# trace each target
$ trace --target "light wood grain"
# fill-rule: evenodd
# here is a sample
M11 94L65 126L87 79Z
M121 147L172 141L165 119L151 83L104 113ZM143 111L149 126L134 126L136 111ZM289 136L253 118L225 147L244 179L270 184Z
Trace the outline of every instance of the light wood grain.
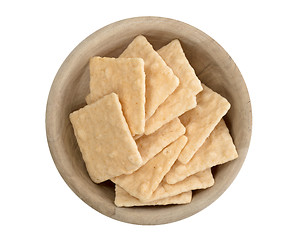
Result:
M66 59L58 71L51 88L48 99L46 117L46 128L49 147L54 161L59 172L71 189L86 203L98 211L112 218L122 221L137 224L162 224L176 221L190 216L205 208L217 199L230 185L238 173L245 159L251 138L252 118L250 99L244 80L235 63L222 47L206 34L190 25L171 19L156 17L139 17L124 20L111 24L95 32L78 45ZM77 144L69 118L69 113L85 105L85 98L88 93L89 85L89 74L88 63L90 58L94 56L104 56L117 57L138 34L143 34L156 50L178 37L187 57L201 81L226 98L231 104L231 108L225 118L226 123L229 128L239 154L239 159L214 168L215 185L207 190L194 192L192 202L186 205L178 205L147 207L117 208L114 204L114 185L108 181L98 185L92 182L88 175Z

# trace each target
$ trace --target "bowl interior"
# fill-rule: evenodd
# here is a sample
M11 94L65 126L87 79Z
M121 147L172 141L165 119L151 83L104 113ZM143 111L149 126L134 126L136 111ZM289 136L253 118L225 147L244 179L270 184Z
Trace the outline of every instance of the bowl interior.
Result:
M219 197L229 186L242 166L248 150L251 134L252 119L250 99L243 78L234 62L221 46L203 32L189 25L175 20L155 17L139 17L125 20L111 24L99 30L91 35L76 47L61 66L52 85L47 104L46 125L48 142L53 159L60 173L66 182L77 195L89 205L98 211L112 218L126 222L140 224L159 224L173 222L192 215L206 207ZM89 91L89 76L88 61L93 56L100 56L117 57L138 34L143 34L156 50L175 39L179 39L186 55L200 80L208 86L222 95L231 103L231 108L225 118L226 123L230 131L240 157L236 160L214 168L215 185L209 189L194 191L192 203L185 205L173 205L161 207L147 207L117 208L114 204L114 185L109 181L96 185L89 178L68 117L71 112L85 106L85 98Z

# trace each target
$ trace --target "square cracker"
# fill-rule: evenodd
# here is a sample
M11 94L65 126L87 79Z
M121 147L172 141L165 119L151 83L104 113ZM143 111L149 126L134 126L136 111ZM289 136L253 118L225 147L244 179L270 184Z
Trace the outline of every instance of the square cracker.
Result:
M145 117L145 82L144 61L140 58L122 58L92 57L89 64L90 70L90 95L87 96L87 102L90 103L94 102L105 95L113 92L118 94L120 102L122 106L123 113L127 122L132 135L144 133Z
M208 169L201 172L199 172L195 174L188 177L182 181L178 182L175 184L169 184L165 181L165 177L158 187L147 201L156 201L156 200L174 196L180 194L180 193L198 189L205 189L212 186L214 183L214 179L210 169Z
M197 172L202 171L206 169L232 160L238 157L236 149L227 127L223 119L222 119L204 143L195 154L192 158L187 164L183 164L178 161L176 161L172 168L167 174L165 178L169 184L174 184Z
M166 124L155 132L149 135L144 135L138 138L136 141L137 146L142 158L144 164L150 159L160 152L167 146L185 133L185 129L178 118L175 118L175 119Z
M120 56L120 58L130 58L135 57L143 59L145 64L146 82L146 93L145 118L147 119L153 114L160 104L164 102L167 97L175 90L179 83L178 79L170 68L166 64L158 53L154 50L152 46L145 37L140 35L135 38L124 51Z
M153 115L146 121L145 126L145 134L150 134L155 131L163 125L176 117L180 116L187 111L197 106L196 96L202 89L201 83L196 75L194 70L189 63L180 44L179 40L174 40L168 44L157 51L166 63L173 71L175 75L179 78L179 85L171 95L158 107Z
M130 174L141 166L142 160L135 142L132 137L122 112L121 105L116 94L112 93L103 97L94 103L78 110L70 114L70 119L74 129L74 132L89 174L91 178L95 183L99 183L114 177L124 174Z
M192 191L185 192L178 195L161 199L155 201L147 202L143 202L136 198L132 196L123 189L117 185L116 184L115 191L115 200L114 202L116 206L121 207L143 206L159 205L180 204L186 204L191 202L192 196Z
M118 185L131 195L143 201L147 201L147 200L152 194L158 186L164 177L176 160L181 150L187 142L187 138L185 136L181 136L181 137L172 143L136 171L129 175L122 175L118 177L111 179L114 183Z
M230 103L223 97L209 88L202 84L203 90L197 96L197 106L193 109L180 116L180 120L186 128L186 131L185 135L188 137L188 141L185 147L182 151L178 159L180 162L185 164L188 163L195 153L201 146L216 126L220 121L222 117L226 114L230 107Z

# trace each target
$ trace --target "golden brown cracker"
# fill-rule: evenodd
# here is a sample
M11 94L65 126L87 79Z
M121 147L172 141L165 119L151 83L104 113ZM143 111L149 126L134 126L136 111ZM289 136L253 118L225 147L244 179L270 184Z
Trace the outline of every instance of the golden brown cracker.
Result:
M187 138L184 136L182 136L172 143L136 171L131 174L127 175L123 175L116 177L111 180L122 188L131 195L141 200L147 200L155 190L158 186L164 177L176 160L181 150L187 142Z
M156 200L151 202L143 202L136 198L132 196L123 189L117 185L116 184L115 191L115 200L114 202L116 206L121 207L145 206L161 205L178 204L186 204L191 202L192 196L192 191L185 192L174 196Z
M132 135L141 134L144 132L145 120L145 82L144 61L140 58L110 58L94 57L90 59L90 93L87 97L86 100L89 104L97 100L103 96L113 92L118 94L122 107L123 113L127 122Z
M197 107L191 110L180 116L180 120L186 128L186 133L184 134L188 137L188 141L185 147L182 151L178 159L180 162L185 164L188 163L195 153L201 146L216 126L220 121L222 117L226 114L230 107L230 103L223 97L209 88L202 84L203 89L197 96Z
M186 178L183 180L174 184L168 184L164 179L157 188L151 196L151 197L146 200L148 201L152 201L177 195L183 192L186 192L192 190L201 189L205 189L212 186L214 183L214 179L210 169L208 169L201 172L199 172Z
M145 37L140 35L135 38L124 51L120 56L120 58L142 58L145 64L146 82L146 103L145 108L146 112L145 114L146 120L153 114L160 104L164 102L167 97L175 90L179 83L178 79L173 72L167 65L160 56L153 48L151 44L149 43Z
M183 164L178 161L176 161L172 168L167 174L165 178L169 184L174 184L179 181L183 180L187 177L195 173L232 160L237 158L238 156L236 149L234 145L228 129L223 119L222 119L204 143L195 154L192 158L187 164Z
M136 141L137 146L143 160L144 165L148 160L152 158L168 145L177 139L185 133L185 129L178 118L175 118L175 119L166 124L155 132L149 135L144 135L138 138Z
M114 177L124 174L130 174L141 166L142 160L135 142L132 137L122 112L121 106L118 97L115 93L113 93L103 97L94 103L86 106L70 114L70 119L74 129L74 132L89 174L91 178L94 182L99 183Z
M150 134L155 131L162 126L176 117L181 115L187 111L197 106L196 97L195 97L202 89L201 83L196 75L194 70L189 63L184 53L179 40L176 39L171 42L157 51L166 63L173 71L175 75L179 78L179 85L171 95L158 107L153 115L146 121L145 126L145 134Z

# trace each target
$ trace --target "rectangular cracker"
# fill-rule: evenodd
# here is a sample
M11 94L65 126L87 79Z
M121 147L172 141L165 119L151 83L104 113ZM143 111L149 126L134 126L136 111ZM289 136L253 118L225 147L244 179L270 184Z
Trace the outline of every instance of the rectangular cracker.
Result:
M175 196L165 198L154 201L148 202L143 202L136 198L132 196L123 189L117 185L116 184L115 191L115 200L114 202L116 206L121 207L145 206L161 205L178 204L186 204L191 202L192 196L192 191L185 192L177 195Z
M201 83L196 75L194 70L189 63L186 57L179 41L176 39L171 42L157 51L166 63L173 71L175 75L179 78L179 85L171 95L158 107L153 115L146 121L145 126L145 133L146 135L150 134L171 120L181 115L187 111L197 106L196 97L195 97L202 89Z
M149 43L145 37L140 35L135 38L124 51L120 56L120 58L131 58L135 57L143 59L145 64L146 82L146 93L145 118L148 119L153 114L160 104L164 102L167 97L174 91L179 84L179 80L178 79L170 68L166 64L157 52L153 48L151 44Z
M103 96L113 92L118 94L122 107L123 113L127 122L132 135L141 134L144 132L145 120L145 82L144 61L140 58L118 58L96 57L92 57L89 64L90 70L90 95L88 95L86 100L89 104L96 101Z
M178 118L175 119L166 124L155 132L149 135L144 135L138 138L136 141L137 146L142 158L144 164L150 159L160 152L167 146L185 133L185 129Z
M216 126L220 121L222 117L226 114L230 107L230 103L223 97L209 88L202 84L203 90L197 96L197 106L193 109L180 116L180 120L186 128L186 133L184 134L188 137L188 141L185 147L182 151L178 159L180 162L185 164L188 163L195 153L201 146Z
M158 154L141 167L136 171L129 175L122 175L118 177L111 179L114 183L118 185L131 195L143 201L147 201L147 200L152 194L158 186L164 177L176 160L180 152L186 143L188 139L184 136L183 135L164 149Z
M228 129L223 119L222 119L204 143L187 164L183 164L178 161L176 161L172 168L167 174L165 178L169 184L174 184L197 172L202 171L206 169L217 165L222 164L237 158L238 154L234 145Z
M214 183L214 179L210 169L208 169L201 172L199 172L195 174L188 177L182 181L178 182L175 184L168 184L163 178L163 180L158 187L147 201L156 201L156 200L174 196L180 194L180 193L198 189L205 189L212 186Z
M95 183L99 183L114 177L124 174L130 174L142 165L142 159L140 155L136 144L132 137L122 112L121 106L118 97L115 93L112 93L103 97L94 103L78 110L70 114L70 119L74 129L74 132L89 174L91 178Z

